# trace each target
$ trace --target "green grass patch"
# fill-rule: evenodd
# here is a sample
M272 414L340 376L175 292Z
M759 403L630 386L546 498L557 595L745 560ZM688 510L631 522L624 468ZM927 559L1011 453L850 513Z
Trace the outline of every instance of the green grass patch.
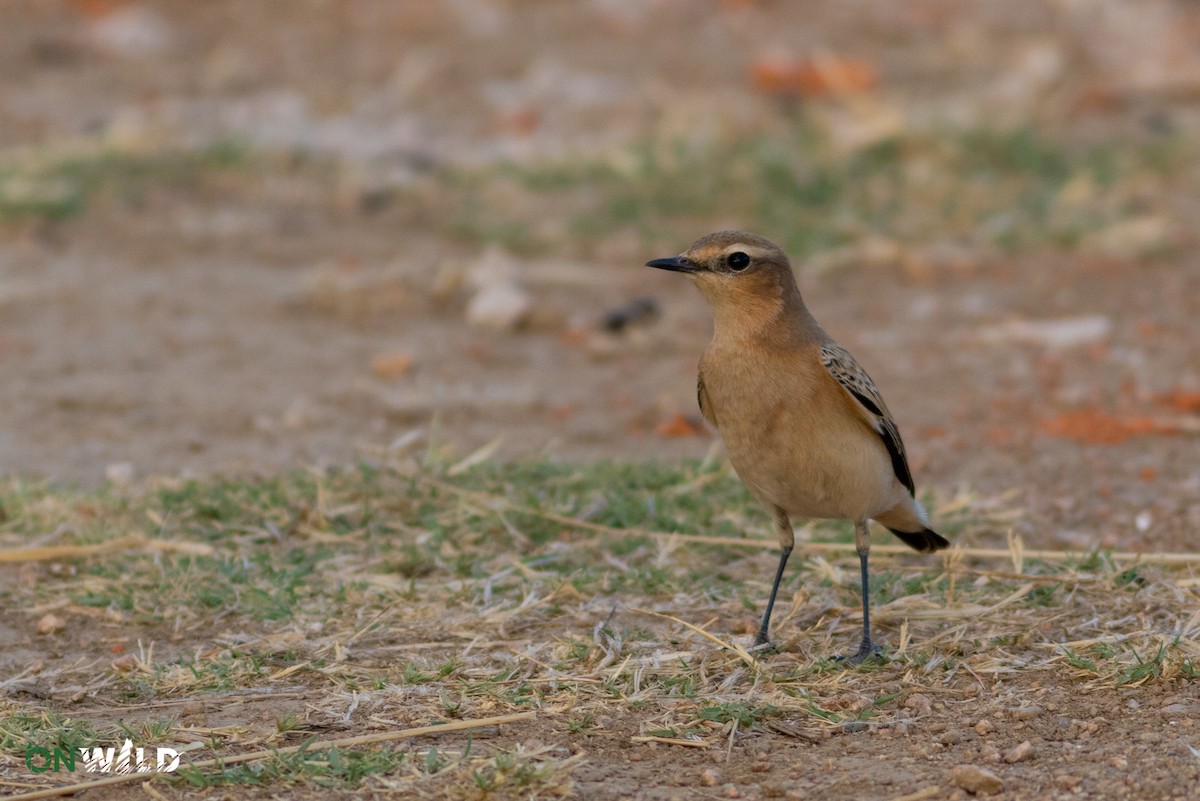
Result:
M26 218L63 220L81 215L101 194L122 205L138 205L151 187L194 188L210 174L223 171L245 169L252 161L248 149L232 142L220 142L195 150L129 152L112 149L83 154L58 155L51 152L39 153L22 161L0 164L0 220L16 220Z
M515 250L538 252L570 246L586 248L616 234L633 233L646 245L677 249L719 220L737 219L741 226L771 235L795 258L805 258L880 237L914 248L934 244L1007 251L1035 248L1073 249L1090 233L1146 211L1136 186L1148 175L1165 179L1176 156L1163 158L1163 143L1120 142L1084 144L1025 129L1011 131L950 129L901 135L849 153L826 138L801 114L783 134L753 136L698 147L677 142L646 142L607 159L581 158L519 165L510 163L444 175L441 188L456 198L445 234L472 242L494 242Z

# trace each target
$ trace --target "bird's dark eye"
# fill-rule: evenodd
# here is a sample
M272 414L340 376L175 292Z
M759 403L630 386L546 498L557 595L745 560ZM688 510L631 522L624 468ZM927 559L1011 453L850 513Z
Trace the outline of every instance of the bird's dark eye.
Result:
M731 270L738 271L745 270L750 264L750 257L744 252L738 251L728 255L726 261L727 265Z

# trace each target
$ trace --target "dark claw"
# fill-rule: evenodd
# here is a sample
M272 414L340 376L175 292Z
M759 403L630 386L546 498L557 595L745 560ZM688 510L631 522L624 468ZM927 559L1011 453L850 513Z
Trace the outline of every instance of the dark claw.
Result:
M766 656L779 653L779 647L768 639L759 638L755 642L750 649L750 653L757 656Z
M854 654L847 656L840 656L834 657L834 661L845 661L850 664L856 665L861 664L870 659L882 656L883 652L881 647L865 639Z

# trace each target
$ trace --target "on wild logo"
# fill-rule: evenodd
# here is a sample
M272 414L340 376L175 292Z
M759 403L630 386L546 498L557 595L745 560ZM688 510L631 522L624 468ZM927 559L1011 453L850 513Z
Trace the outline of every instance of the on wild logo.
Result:
M78 748L78 755L85 771L90 772L123 774L138 772L174 772L180 766L179 752L172 748L160 747L153 749L156 753L153 762L147 759L150 749L134 746L130 739L126 739L119 750L113 747ZM76 771L76 753L69 749L65 751L57 747L52 749L39 746L32 746L27 749L25 763L33 773L58 772L64 768L69 771Z

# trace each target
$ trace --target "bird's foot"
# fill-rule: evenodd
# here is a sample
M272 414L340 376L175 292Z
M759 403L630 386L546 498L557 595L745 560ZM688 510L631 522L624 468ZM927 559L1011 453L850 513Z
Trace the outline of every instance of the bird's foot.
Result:
M760 634L756 639L750 649L750 653L756 656L768 656L779 652L778 646L766 637Z
M847 656L840 656L834 657L835 661L844 661L850 664L857 665L869 660L882 657L883 652L882 648L868 639L864 639L855 653Z

